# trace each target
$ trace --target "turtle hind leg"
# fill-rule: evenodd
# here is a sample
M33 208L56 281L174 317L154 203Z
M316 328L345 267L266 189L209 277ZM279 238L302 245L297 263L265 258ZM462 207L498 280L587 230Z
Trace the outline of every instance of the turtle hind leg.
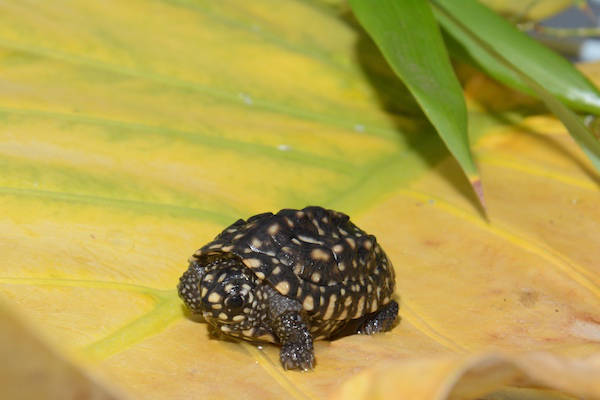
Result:
M366 318L358 328L356 333L369 335L377 333L391 330L398 316L398 311L399 307L396 301L392 300L380 309L366 316Z

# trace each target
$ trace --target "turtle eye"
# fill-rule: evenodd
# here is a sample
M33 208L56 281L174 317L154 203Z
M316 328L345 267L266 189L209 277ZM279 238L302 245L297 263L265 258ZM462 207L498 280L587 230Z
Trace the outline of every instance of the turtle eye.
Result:
M225 302L226 307L231 311L238 311L242 309L244 305L244 299L241 295L237 294L234 295L229 297L228 297Z

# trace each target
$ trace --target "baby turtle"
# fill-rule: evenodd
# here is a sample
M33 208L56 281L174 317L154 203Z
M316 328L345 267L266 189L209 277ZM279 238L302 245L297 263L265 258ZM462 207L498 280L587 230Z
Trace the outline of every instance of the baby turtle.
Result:
M246 221L240 219L195 253L189 260L189 267L179 280L178 293L192 313L201 315L215 329L230 337L254 341L266 341L281 345L280 360L285 369L312 369L314 364L313 339L333 338L350 333L370 334L391 329L398 315L398 304L392 298L395 282L393 267L374 236L366 233L354 225L346 214L313 206L302 210L284 209L275 214L265 213L253 216Z

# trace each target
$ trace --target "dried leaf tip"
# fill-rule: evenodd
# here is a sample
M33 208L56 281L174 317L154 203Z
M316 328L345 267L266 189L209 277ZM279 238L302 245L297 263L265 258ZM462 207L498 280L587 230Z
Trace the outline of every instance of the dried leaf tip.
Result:
M484 213L485 214L487 215L487 209L481 180L479 176L475 176L473 177L469 177L469 180L476 195L480 203Z

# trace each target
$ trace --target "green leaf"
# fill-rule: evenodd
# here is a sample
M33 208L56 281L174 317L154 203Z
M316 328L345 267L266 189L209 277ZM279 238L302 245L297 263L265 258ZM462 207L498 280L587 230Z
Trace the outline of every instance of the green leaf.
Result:
M497 52L507 58L512 64L532 78L547 91L575 110L599 114L600 110L600 92L596 87L565 59L518 30L508 22L483 5L473 0L456 1L450 0L432 0L435 15L441 25L455 40L459 42L480 67L497 80L509 86L533 94L537 94L519 75L498 60L478 44L476 38L485 42ZM455 24L453 20L468 24L468 30L474 34L469 34Z
M462 23L454 12L453 6L446 10L445 5L437 9L437 14L444 25L449 31L459 33L456 37L467 38L470 44L471 48L475 49L477 54L485 54L486 58L493 59L495 63L515 76L542 100L546 105L565 125L574 139L588 156L596 168L600 171L600 143L585 126L575 113L558 100L553 94L543 86L543 82L538 75L530 75L526 68L520 69L521 65L512 62L512 57L505 57L505 54L514 54L509 52L501 52L499 48L494 48L492 43L486 42L484 37L479 36L479 32L470 31L471 23L468 27ZM482 7L474 1L465 0L462 4L465 8L458 9L468 9L472 4L474 9Z
M359 21L374 40L395 72L407 86L466 174L483 204L483 197L477 169L473 161L469 147L467 128L467 115L462 90L451 66L440 32L429 4L421 0L407 0L403 1L385 0L374 2L367 0L350 0L350 4Z
M520 75L527 83L538 95L546 105L564 124L573 138L591 160L596 169L600 171L600 143L586 127L579 117L572 111L559 101L543 87L525 75Z

